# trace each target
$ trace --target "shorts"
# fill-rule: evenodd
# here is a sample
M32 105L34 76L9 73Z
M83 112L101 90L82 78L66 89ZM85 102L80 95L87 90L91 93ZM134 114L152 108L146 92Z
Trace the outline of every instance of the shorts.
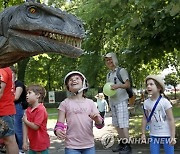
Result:
M14 126L15 116L13 115L10 115L6 116L1 116L2 119L7 123L8 127L9 128L7 132L4 136L4 137L11 136L15 134Z
M128 105L128 101L123 101L118 104L114 105L111 106L112 116L112 122L113 126L121 128L128 128L129 126L129 118Z
M30 149L29 152L29 154L37 154L37 152L41 152L41 154L49 154L48 149L41 151L35 151Z

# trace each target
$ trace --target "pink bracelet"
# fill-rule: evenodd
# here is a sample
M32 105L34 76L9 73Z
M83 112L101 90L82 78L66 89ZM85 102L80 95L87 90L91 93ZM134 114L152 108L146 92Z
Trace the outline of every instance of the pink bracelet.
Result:
M99 117L101 118L102 122L102 124L97 124L95 123L96 128L100 129L104 127L104 120L100 115Z
M61 122L57 122L54 129L54 133L56 136L56 130L60 130L59 129L63 131L68 127L63 123Z

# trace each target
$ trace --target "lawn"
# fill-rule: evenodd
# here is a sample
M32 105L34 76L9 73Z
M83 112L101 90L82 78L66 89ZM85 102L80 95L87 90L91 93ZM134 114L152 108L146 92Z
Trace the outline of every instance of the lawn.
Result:
M58 113L58 109L56 108L47 108L48 115L49 114L51 114Z
M58 109L56 108L47 108L48 116L48 118L49 120L54 119L54 120L57 119Z

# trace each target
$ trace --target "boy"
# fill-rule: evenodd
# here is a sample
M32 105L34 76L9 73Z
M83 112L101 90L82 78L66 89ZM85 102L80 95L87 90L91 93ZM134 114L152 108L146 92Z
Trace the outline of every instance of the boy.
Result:
M48 115L46 109L43 104L44 99L46 92L44 88L39 85L32 85L27 88L27 95L26 97L29 104L29 106L25 112L24 116L23 117L24 126L23 133L23 146L24 150L28 150L28 138L29 140L29 154L36 154L39 152L42 154L48 154L48 148L50 145L50 141L49 136L47 132L47 123Z

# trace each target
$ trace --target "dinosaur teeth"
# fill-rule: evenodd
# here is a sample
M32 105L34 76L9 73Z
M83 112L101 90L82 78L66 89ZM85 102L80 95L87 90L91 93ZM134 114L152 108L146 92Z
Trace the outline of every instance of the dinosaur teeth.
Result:
M47 37L51 39L58 40L60 42L62 42L78 48L81 48L81 40L77 38L63 35L55 33L47 32L43 31L42 34L42 36Z

